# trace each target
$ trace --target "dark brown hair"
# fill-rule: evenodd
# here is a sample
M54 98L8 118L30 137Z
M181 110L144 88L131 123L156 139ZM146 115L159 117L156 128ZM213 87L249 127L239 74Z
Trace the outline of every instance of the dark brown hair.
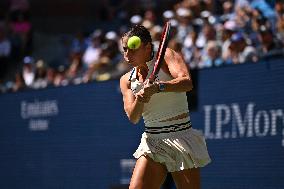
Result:
M145 43L152 43L152 39L150 33L144 26L140 25L136 25L134 26L127 32L122 36L125 37L129 37L127 38L134 36L138 36L144 44Z

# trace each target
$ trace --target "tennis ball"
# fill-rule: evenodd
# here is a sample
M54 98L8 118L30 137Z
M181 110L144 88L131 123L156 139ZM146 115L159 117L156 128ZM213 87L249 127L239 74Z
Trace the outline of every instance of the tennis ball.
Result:
M131 49L138 49L140 47L141 43L141 39L137 36L133 36L129 38L127 44L128 48Z

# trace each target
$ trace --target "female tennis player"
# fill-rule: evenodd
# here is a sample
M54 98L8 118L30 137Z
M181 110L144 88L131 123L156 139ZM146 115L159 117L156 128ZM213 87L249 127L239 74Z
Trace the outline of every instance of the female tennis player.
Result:
M138 25L130 29L122 38L122 45L125 60L135 68L121 77L120 82L121 91L123 96L124 108L127 115L130 121L135 124L143 117L145 125L145 131L142 135L141 142L134 155L137 160L130 183L130 189L159 189L163 183L168 172L170 172L178 189L200 189L200 177L199 168L205 166L211 161L207 151L205 140L202 134L198 131L192 128L189 113L186 92L192 89L192 82L188 68L180 55L171 49L167 48L162 66L154 83L149 82L148 78L152 72L155 60L151 36L149 32L145 27ZM128 41L132 36L140 37L141 43L140 48L129 48Z

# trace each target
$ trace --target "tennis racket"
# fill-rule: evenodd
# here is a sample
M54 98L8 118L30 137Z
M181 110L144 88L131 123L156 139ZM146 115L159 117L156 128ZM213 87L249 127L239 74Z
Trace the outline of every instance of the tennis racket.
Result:
M164 57L168 43L170 34L171 27L170 22L166 22L166 23L163 29L160 42L157 53L156 58L155 65L154 63L154 68L149 78L149 82L152 83L153 83L156 78L157 75L161 67L162 63L164 59Z

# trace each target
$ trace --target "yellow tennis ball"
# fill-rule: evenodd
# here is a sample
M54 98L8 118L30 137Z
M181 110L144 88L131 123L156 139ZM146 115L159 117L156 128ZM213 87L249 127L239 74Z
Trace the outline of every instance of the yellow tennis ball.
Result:
M133 36L129 38L127 44L128 48L131 49L138 49L139 48L141 44L141 40L140 37L136 36Z

